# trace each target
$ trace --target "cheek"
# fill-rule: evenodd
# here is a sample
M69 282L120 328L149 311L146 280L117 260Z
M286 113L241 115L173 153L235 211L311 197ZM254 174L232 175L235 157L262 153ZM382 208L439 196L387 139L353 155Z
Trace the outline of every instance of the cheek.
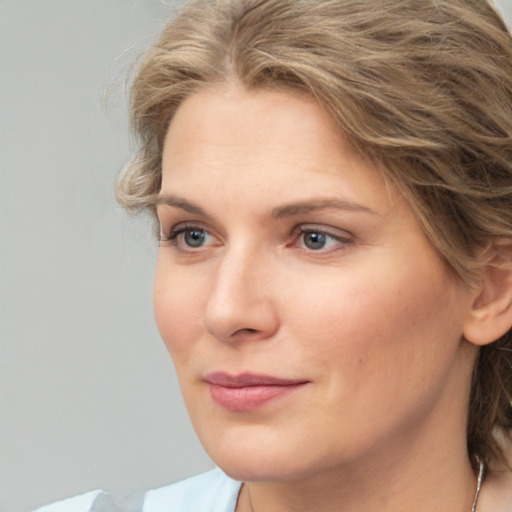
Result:
M193 343L201 329L203 294L196 284L183 273L161 261L163 259L160 255L156 270L153 288L153 304L155 320L161 336L170 354L175 361L180 358L186 357L186 352L192 347Z
M371 387L378 392L380 387L390 388L420 376L431 379L455 352L460 340L462 329L457 307L459 300L454 288L437 269L421 272L416 265L411 270L405 265L400 268L387 269L381 268L359 277L356 273L345 276L338 286L332 281L316 288L324 291L313 296L298 293L290 294L289 298L294 316L288 324L293 330L292 337L302 340L306 360L316 360L320 365L323 377L355 394Z

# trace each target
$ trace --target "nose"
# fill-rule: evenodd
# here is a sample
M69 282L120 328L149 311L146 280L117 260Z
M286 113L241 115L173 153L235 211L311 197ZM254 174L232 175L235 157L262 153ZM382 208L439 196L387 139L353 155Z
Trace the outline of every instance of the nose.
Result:
M279 323L275 300L276 293L272 277L273 272L269 257L262 253L258 254L247 249L228 249L217 265L209 296L202 321L202 326L218 340L227 343L239 342L243 340L264 340L269 339L278 331Z

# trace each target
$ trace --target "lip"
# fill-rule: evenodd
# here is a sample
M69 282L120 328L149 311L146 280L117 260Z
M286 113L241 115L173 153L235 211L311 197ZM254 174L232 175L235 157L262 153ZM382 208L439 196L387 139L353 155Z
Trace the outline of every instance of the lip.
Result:
M225 409L232 411L250 411L261 407L277 399L282 398L299 389L310 381L299 379L286 379L278 377L251 373L245 373L237 375L232 375L222 372L214 372L207 375L203 380L208 384L213 401Z

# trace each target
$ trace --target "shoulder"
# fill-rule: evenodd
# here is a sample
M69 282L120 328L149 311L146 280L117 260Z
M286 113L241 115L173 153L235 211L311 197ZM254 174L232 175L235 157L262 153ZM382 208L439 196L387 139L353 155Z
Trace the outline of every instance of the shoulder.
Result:
M144 501L144 512L167 512L171 504L176 512L234 512L239 492L242 484L230 478L218 468L187 479L174 484L147 492Z
M236 503L242 483L232 480L219 469L215 469L170 485L144 492L138 492L121 495L112 494L101 490L93 491L38 508L32 512L170 512L231 512L235 511Z
M103 491L99 490L95 490L50 504L40 507L32 512L90 512L94 503L99 496L107 494Z

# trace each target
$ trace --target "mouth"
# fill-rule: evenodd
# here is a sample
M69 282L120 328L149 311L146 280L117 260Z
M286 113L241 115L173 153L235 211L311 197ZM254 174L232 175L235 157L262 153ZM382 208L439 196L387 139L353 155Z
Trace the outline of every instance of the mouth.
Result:
M207 375L203 380L208 384L212 400L221 407L229 411L250 411L262 407L268 403L284 397L296 391L309 383L309 381L300 379L285 379L272 376L247 373L236 375L232 375L221 372L215 372Z

